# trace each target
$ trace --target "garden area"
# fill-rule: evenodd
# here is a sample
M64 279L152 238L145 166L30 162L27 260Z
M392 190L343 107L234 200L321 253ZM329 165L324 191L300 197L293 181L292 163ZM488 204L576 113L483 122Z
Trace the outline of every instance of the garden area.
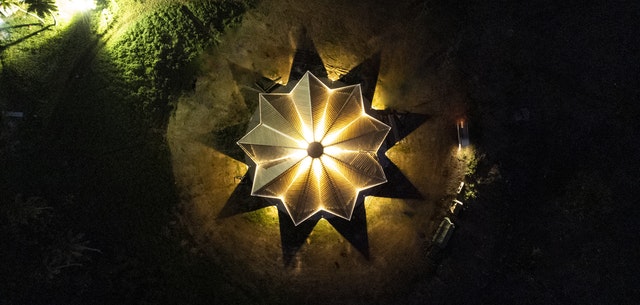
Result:
M640 148L634 140L638 113L638 39L634 32L640 9L592 4L580 7L536 1L522 5L436 1L367 1L348 3L329 1L180 0L0 1L0 279L0 304L412 304L628 304L640 299L636 289L639 247L636 168L640 167ZM336 79L367 63L377 62L372 106L400 118L419 116L423 118L385 152L394 169L387 173L392 190L370 194L356 210L352 222L321 219L296 225L267 201L250 195L246 161L236 145L258 104L259 80L272 79L286 85L296 50L312 48L318 53L330 78ZM443 216L449 216L457 226L446 249L432 256L432 238ZM469 121L471 146L458 150L456 121ZM465 202L461 213L453 216L448 208L454 197ZM466 187L457 195L461 180Z

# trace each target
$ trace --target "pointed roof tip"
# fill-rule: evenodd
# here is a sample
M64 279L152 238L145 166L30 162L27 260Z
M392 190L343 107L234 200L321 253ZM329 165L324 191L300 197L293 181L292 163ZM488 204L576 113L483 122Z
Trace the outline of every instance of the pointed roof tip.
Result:
M347 213L343 214L337 213L332 212L328 210L321 210L324 212L334 216L334 217L338 217L344 219L348 221L350 221L353 215L353 211L355 208L356 202L354 202L349 212L348 210Z
M322 85L324 87L331 89L327 84L320 79L320 77L316 76L312 71L306 70L308 71L302 76L307 78L309 82L313 81L317 83ZM321 77L323 77L322 75Z
M285 203L285 207L292 221L296 227L300 224L304 222L314 216L318 214L318 211L316 211L310 214L305 217L300 218L302 219L296 219L299 217L294 216L289 210L286 206L286 204Z
M321 209L313 213L302 219L296 221L295 217L292 215L288 213L291 219L294 224L294 226L297 226L312 218L313 217L319 217L322 219L326 219L325 215L322 214L328 214L332 215L329 217L337 217L350 221L353 215L353 211L355 208L355 203L353 208L348 215L342 215L338 213L334 213L325 209Z
M302 85L303 86L309 83L310 79L309 75L313 75L310 71L306 70L306 72L301 75L298 79L290 79L290 81L295 81L294 89L290 90L292 91L297 87Z
M332 89L313 73L310 71L308 69L296 83L290 93L294 93L297 89L302 88L307 88L311 86L312 84L315 85L320 85L328 89Z

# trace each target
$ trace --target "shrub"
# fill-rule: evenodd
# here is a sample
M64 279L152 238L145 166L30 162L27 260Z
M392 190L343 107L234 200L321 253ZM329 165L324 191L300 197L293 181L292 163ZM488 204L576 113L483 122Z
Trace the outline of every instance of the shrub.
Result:
M216 42L221 30L240 21L240 15L248 7L244 2L232 1L215 1L201 0L187 5L173 4L162 7L141 18L111 48L110 53L116 65L120 70L125 82L129 86L127 99L131 102L142 106L143 110L150 115L166 114L167 107L182 90L191 88L198 69L197 59L204 49Z

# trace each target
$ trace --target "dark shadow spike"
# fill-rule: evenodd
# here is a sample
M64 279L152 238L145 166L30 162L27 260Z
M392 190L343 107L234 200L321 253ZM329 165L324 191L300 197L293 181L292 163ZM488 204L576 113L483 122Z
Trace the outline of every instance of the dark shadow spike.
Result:
M236 83L240 84L244 84L251 85L257 80L264 76L259 73L254 71L248 68L246 68L231 61L227 61L231 72Z
M380 185L365 191L365 194L378 197L408 199L424 199L423 195L419 191L408 179L393 162L387 162L387 166L383 168L387 179L386 183Z
M385 117L382 121L392 127L386 139L392 144L389 148L407 136L414 131L430 118L430 116L426 114L403 112L398 112L394 110L385 111Z
M391 126L391 130L379 150L377 155L380 163L383 167L387 179L387 183L365 191L365 194L379 197L411 199L425 199L417 189L392 161L386 156L386 152L398 142L407 136L428 120L430 116L425 114L411 113L399 113L393 110L370 110L369 114L386 124Z
M240 124L232 125L219 130L210 131L210 133L199 136L196 140L203 144L216 150L232 158L241 162L246 162L244 152L236 142L245 135L247 131L247 123L242 123Z
M340 82L350 85L360 84L363 96L367 101L369 105L365 105L365 109L369 109L374 95L380 68L381 53L378 52L363 61L338 80Z
M313 42L307 33L306 28L303 27L298 33L293 32L290 34L294 36L296 49L288 80L289 84L293 81L301 79L304 74L309 71L317 77L320 78L324 77L324 78L328 77L328 74L321 58Z
M359 200L355 207L350 221L339 217L333 217L327 219L330 224L346 239L368 260L370 259L370 251L368 237L367 227L366 210L364 206L364 196L360 195Z
M289 266L291 262L305 242L311 232L318 222L320 218L312 218L305 221L296 226L289 215L279 209L278 211L279 217L280 234L281 238L282 250L284 265Z
M247 213L273 205L271 202L261 197L251 196L252 183L248 175L245 175L240 181L238 185L234 190L217 217L219 219L226 218L240 214Z
M262 93L270 93L277 90L278 88L282 87L281 85L276 82L282 78L279 77L274 80L270 79L266 77L261 77L261 78L257 80L254 84L255 87Z
M228 64L234 80L238 86L239 90L250 113L253 113L257 108L259 99L259 95L263 90L257 86L258 82L265 77L258 73L229 61Z

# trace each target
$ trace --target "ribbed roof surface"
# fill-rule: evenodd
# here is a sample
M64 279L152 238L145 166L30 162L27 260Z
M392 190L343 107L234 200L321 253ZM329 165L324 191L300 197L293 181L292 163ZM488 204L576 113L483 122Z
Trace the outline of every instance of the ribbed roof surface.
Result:
M259 107L260 123L237 142L257 165L253 180L252 195L280 199L296 225L322 210L346 219L351 218L359 191L384 183L386 178L376 156L377 151L391 128L366 114L364 110L360 85L355 85L331 89L308 71L289 93L276 93L260 94ZM323 153L315 158L309 155L311 151Z

